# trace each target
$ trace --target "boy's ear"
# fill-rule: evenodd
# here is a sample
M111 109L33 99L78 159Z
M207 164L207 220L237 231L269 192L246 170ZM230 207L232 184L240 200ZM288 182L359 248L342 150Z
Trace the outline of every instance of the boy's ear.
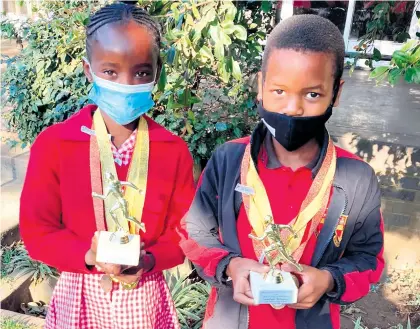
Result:
M92 83L93 81L93 79L90 68L90 65L84 57L82 60L83 65L83 69L86 76L89 82Z
M342 92L343 86L345 82L344 80L340 80L339 84L339 88L337 94L337 96L333 105L333 107L337 107L339 105L340 97Z
M263 82L264 84L263 77L263 73L260 71L258 74L258 90L257 99L258 101L262 101L263 91Z

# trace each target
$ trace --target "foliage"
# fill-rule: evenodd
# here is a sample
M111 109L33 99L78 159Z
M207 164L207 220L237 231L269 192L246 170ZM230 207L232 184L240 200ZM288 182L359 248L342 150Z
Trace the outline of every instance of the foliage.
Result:
M20 320L12 318L13 317L4 317L0 319L0 327L3 329L33 329L37 328L35 326L30 324L25 321Z
M163 44L164 48L162 55L166 64L155 95L158 106L154 114L157 121L181 136L188 142L196 162L208 159L216 146L230 139L240 137L250 132L256 114L254 101L255 97L250 80L259 69L262 48L261 44L271 27L271 2L236 2L236 6L230 1L189 1L141 1L140 3L148 8L152 15L160 19L164 36Z
M22 242L14 243L14 244L8 248L9 252L7 257L4 257L5 254L3 250L2 255L2 275L8 276L12 274L16 275L21 276L28 274L32 274L31 280L37 284L49 278L49 277L56 278L58 277L58 273L56 269L52 268L47 265L37 261L31 259L27 251Z
M201 328L207 301L210 291L210 286L208 283L200 281L193 281L188 278L188 276L181 276L178 269L177 269L176 273L165 272L165 278L168 284L177 312L182 329L197 329Z
M18 43L22 45L22 40L26 37L29 27L29 25L26 18L18 17L10 16L12 17L7 17L3 15L0 15L0 35L5 38L11 39L15 39Z
M89 89L88 81L84 75L80 59L81 55L84 51L84 26L87 22L88 15L84 7L71 8L70 6L64 6L55 12L53 18L48 8L39 12L40 19L30 24L25 39L29 43L17 57L6 59L7 69L2 78L2 93L6 94L8 103L12 108L10 112L6 113L5 117L10 128L19 133L19 138L25 148L27 142L32 142L39 133L47 126L65 119L78 109L87 101L86 94Z
M355 66L360 58L367 58L364 63L372 68L373 68L373 62L381 60L382 56L381 52L376 48L374 46L374 41L380 39L385 35L387 31L392 31L393 41L400 42L406 42L410 37L406 30L392 22L391 17L395 16L397 11L401 4L397 1L372 1L366 4L372 8L373 5L372 16L367 23L366 33L359 40L359 44L354 48L358 52L354 57L354 62L353 66ZM372 51L373 55L368 59L368 51Z
M370 77L376 80L377 83L387 79L391 85L395 85L403 77L407 83L415 83L420 84L420 40L409 40L401 49L394 52L392 58L390 66L380 66L376 68L371 72Z
M394 52L391 61L390 66L380 66L376 68L371 72L370 77L378 83L387 80L393 86L404 78L406 82L420 84L420 41L415 39L409 39L410 35L406 31L396 27L393 31L394 41L401 42L405 42L401 49ZM380 2L372 2L376 4L373 10L374 15L372 19L367 25L367 32L360 40L359 44L355 49L360 52L355 56L352 71L356 65L359 58L366 57L367 52L373 49L373 54L371 58L367 59L365 63L373 69L373 62L382 60L382 54L378 49L374 47L374 41L380 38L386 29L391 25L390 18L391 13L402 4L395 1L382 1ZM420 12L416 6L415 10L420 23ZM418 38L420 33L417 33Z
M166 0L156 1L140 0L140 4L145 7L160 21L163 28L163 48L162 55L165 65L155 92L156 109L152 114L157 121L185 139L188 143L196 162L206 161L215 147L229 139L240 137L250 132L256 118L255 93L252 84L260 63L263 41L271 28L272 12L272 1L233 2L229 1L172 1ZM4 75L3 84L8 100L13 109L6 118L12 130L19 132L19 138L24 143L31 143L40 131L53 123L62 121L86 103L86 96L90 87L84 76L80 60L84 52L84 26L87 22L88 12L96 8L85 2L73 2L61 7L54 6L54 2L46 2L49 7L43 9L45 13L40 20L31 23L27 37L29 44L18 58L7 59L8 67Z

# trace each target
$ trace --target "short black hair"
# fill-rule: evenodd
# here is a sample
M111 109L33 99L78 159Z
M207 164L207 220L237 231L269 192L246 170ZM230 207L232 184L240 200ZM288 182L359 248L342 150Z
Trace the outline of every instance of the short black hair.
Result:
M151 33L154 38L156 48L159 53L161 42L161 29L159 23L155 21L149 13L136 5L131 1L122 1L107 5L101 8L90 17L90 21L86 30L86 51L88 59L90 59L92 41L95 40L96 35L102 27L108 24L113 24L117 23L121 24L125 24L132 20L138 24L147 28Z
M333 23L327 19L316 15L295 15L279 23L273 30L269 36L264 51L262 63L262 72L264 77L265 75L268 61L272 50L279 49L288 49L305 52L318 52L327 53L333 55L335 60L335 84L338 83L343 74L345 50L344 40L339 29Z

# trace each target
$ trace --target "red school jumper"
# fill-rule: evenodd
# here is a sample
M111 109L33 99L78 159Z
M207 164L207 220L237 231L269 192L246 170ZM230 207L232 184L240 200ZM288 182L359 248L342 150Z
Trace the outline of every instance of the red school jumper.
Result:
M178 245L179 237L176 231L181 219L188 209L194 195L194 185L192 173L192 160L186 144L179 138L148 118L150 146L147 188L142 220L145 224L146 233L141 233L146 251L154 255L155 267L144 275L137 288L129 291L120 289L116 284L110 293L106 294L101 290L99 283L102 274L86 268L84 258L90 246L96 227L92 195L90 157L90 136L80 130L82 126L92 128L92 117L96 107L91 105L84 108L64 122L50 127L40 134L31 149L31 155L21 199L20 220L21 235L31 257L57 268L62 273L53 296L53 307L50 312L47 328L148 328L178 328L175 310L161 272L183 262L184 256ZM129 164L116 165L119 180L126 180ZM84 295L90 291L89 299Z

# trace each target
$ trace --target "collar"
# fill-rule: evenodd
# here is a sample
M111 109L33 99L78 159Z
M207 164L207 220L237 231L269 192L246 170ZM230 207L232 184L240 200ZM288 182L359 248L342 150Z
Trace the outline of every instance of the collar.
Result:
M260 152L262 150L266 151L267 163L267 169L276 169L282 166L277 157L275 153L273 142L271 136L268 131L267 127L261 121L253 132L251 136L251 155L253 159L254 163L257 163ZM321 167L323 161L325 157L328 145L329 135L325 128L323 134L317 138L318 142L320 146L320 151L317 157L314 158L306 167L312 171L312 176L315 177Z
M88 105L83 108L77 112L64 122L58 123L61 125L60 134L60 138L64 140L71 141L83 141L90 142L90 135L82 131L82 127L87 127L85 128L91 129L93 120L93 114L97 109L97 105ZM167 142L172 142L177 141L178 137L173 134L147 116L145 116L146 121L147 119L149 130L149 140L152 142L158 141Z

